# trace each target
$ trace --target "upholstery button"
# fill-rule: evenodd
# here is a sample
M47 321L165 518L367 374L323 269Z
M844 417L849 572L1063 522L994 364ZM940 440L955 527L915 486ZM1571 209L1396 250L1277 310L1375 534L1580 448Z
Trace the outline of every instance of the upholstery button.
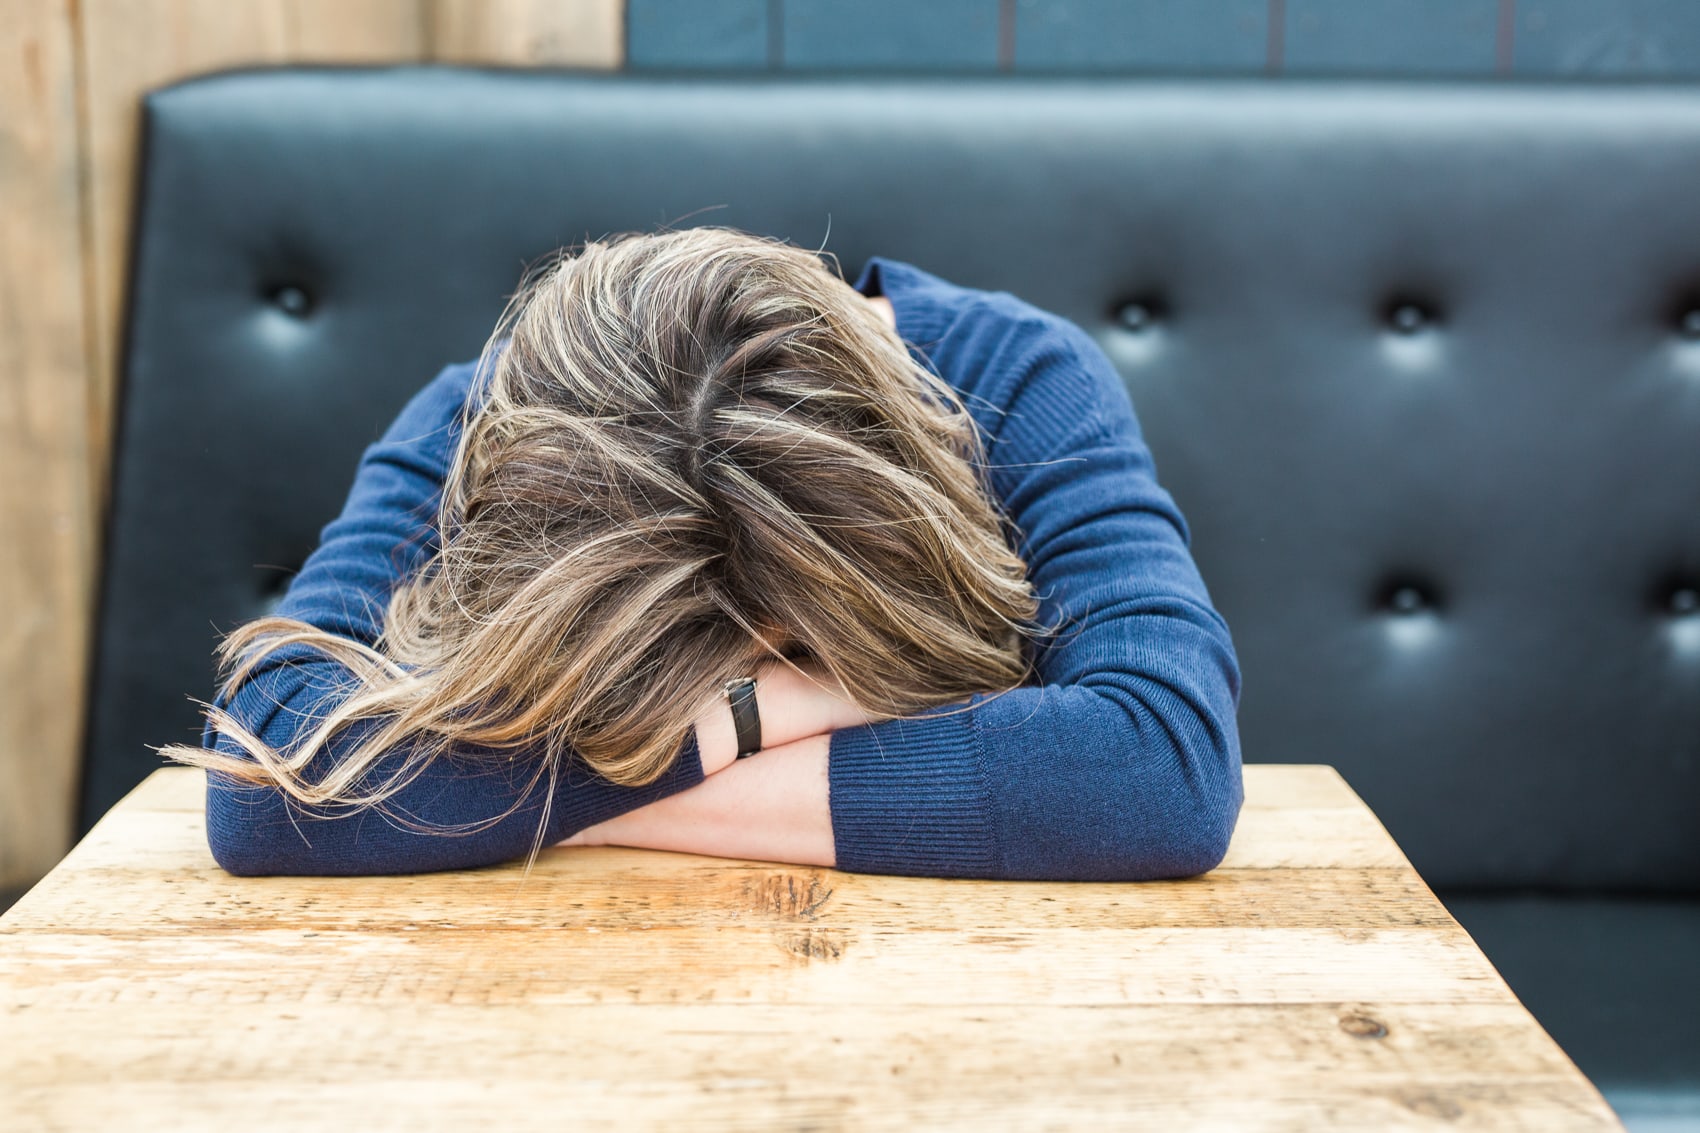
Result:
M1139 302L1130 302L1121 306L1116 313L1116 320L1123 329L1137 333L1148 330L1155 317L1153 311L1147 304Z
M310 298L302 288L292 285L284 285L274 290L271 296L272 302L284 313L295 318L304 318L310 313L312 304Z
M1428 314L1415 304L1401 303L1394 307L1389 318L1392 327L1401 334L1412 334L1422 329L1429 321Z
M1669 608L1672 613L1679 616L1684 616L1693 614L1700 610L1700 590L1690 586L1685 586L1674 589L1669 598Z
M1415 614L1423 610L1427 603L1425 596L1416 588L1408 585L1395 588L1388 597L1388 604L1394 612L1403 615Z
M1683 337L1691 339L1700 339L1700 308L1691 308L1682 315L1679 325L1679 332Z

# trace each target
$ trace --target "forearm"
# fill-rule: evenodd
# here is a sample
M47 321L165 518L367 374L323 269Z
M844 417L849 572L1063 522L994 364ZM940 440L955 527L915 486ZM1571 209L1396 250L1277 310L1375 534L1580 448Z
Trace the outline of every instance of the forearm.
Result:
M803 739L866 723L868 718L846 698L842 688L829 678L822 667L810 661L787 663L774 658L755 667L757 705L764 749L777 748ZM726 697L717 690L697 718L694 731L705 774L713 774L735 763L737 751L736 729Z
M821 734L766 749L751 757L732 763L695 786L594 826L567 840L564 845L615 845L832 867L836 862L828 792L829 735Z
M208 778L207 811L209 845L221 866L239 875L355 875L413 873L487 866L525 856L540 837L542 845L701 782L703 772L694 743L688 739L675 763L656 781L642 788L612 784L580 767L568 765L552 783L531 761L473 758L471 751L448 753L434 760L386 802L383 811L325 812L289 801L278 787L234 785L217 774ZM259 678L240 691L229 708L236 719L276 749L289 746L333 702L347 673L333 662L294 666ZM332 738L321 757L327 765L336 764L371 725L363 725ZM378 782L397 771L409 753L403 744L375 764L369 782ZM219 751L240 757L240 749L226 736L216 736Z
M869 722L817 663L788 664L775 659L756 667L756 694L764 748L751 757L737 760L735 728L725 697L713 697L696 721L695 734L706 779L694 787L587 828L562 843L568 845L617 845L721 856L832 866L836 858L828 785L832 734Z
M736 761L734 730L724 696L711 703L672 770L645 788L617 786L572 765L556 781L534 780L529 766L439 758L389 801L392 817L362 813L317 820L273 788L238 788L214 782L208 796L209 841L224 868L239 874L377 874L468 868L509 860L528 852L543 825L544 843L602 824L628 844L830 864L834 855L830 819L826 814L826 733L863 722L861 713L804 673L775 662L758 668L758 694L769 748L750 760ZM236 720L277 749L288 748L336 697L346 674L335 662L298 662L252 679L228 706ZM727 783L681 807L658 810L656 800L686 792L712 770ZM354 735L334 736L323 758L334 765ZM818 770L812 777L805 771L809 737L819 738ZM373 771L378 778L393 771L407 753L399 748ZM229 755L241 754L226 738L208 737ZM639 810L638 818L610 826L610 819ZM675 825L701 844L679 843ZM760 825L762 838L751 841L751 825Z

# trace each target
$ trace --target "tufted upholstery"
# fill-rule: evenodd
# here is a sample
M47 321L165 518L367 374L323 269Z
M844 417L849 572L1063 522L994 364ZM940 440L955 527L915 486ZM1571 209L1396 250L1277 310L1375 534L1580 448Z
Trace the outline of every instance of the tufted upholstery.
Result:
M196 80L149 97L120 440L91 724L84 820L93 819L154 762L142 744L193 737L216 632L263 610L339 506L359 450L440 364L474 355L525 261L565 242L666 221L736 225L831 249L851 276L869 254L891 254L963 283L1011 290L1090 329L1123 372L1245 666L1242 736L1249 760L1334 763L1375 809L1430 882L1452 893L1537 892L1558 920L1507 933L1494 956L1517 987L1517 957L1574 914L1610 936L1614 904L1565 895L1608 892L1675 918L1677 939L1700 944L1700 836L1700 244L1700 88L1359 81L655 78L409 69L257 72ZM1700 1075L1699 1053L1654 1084Z

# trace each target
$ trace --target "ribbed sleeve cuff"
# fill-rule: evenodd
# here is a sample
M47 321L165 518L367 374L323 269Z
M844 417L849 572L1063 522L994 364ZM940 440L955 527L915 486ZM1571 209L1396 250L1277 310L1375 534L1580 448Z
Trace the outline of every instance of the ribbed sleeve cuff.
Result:
M552 837L558 839L698 785L706 779L694 731L688 733L676 759L658 779L643 787L614 785L575 762L563 772L561 789L556 792L550 824Z
M951 877L996 877L1000 856L989 818L990 804L980 747L971 712L957 707L911 719L891 720L832 733L829 763L829 797L838 869L856 872Z

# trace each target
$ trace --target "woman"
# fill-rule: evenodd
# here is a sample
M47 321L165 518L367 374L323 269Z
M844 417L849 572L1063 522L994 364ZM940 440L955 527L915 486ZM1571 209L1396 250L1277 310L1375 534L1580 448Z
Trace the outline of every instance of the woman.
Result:
M1241 803L1235 653L1188 552L1183 518L1160 487L1119 376L1087 333L1010 295L961 288L900 261L875 258L849 286L810 251L733 230L709 227L592 242L544 270L515 299L480 361L440 373L364 456L348 501L272 616L237 630L221 651L229 668L200 747L166 752L209 770L208 827L215 858L232 873L362 874L463 868L513 859L546 844L620 844L894 873L1012 878L1137 879L1195 875L1220 862Z

